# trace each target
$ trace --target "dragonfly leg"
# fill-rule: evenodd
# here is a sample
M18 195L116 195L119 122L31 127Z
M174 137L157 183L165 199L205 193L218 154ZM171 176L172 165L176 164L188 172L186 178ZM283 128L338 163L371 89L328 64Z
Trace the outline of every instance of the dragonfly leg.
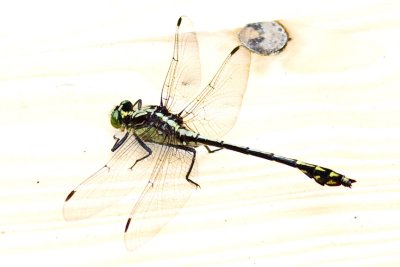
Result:
M197 153L195 149L191 147L182 146L178 145L169 145L178 149L179 149L183 150L191 154L192 156L191 162L189 168L185 177L188 182L194 185L199 188L200 188L200 185L189 178L190 175L193 168L195 162L196 154Z
M221 146L221 148L211 149L209 146L205 145L204 146L208 152L208 153L212 153L217 152L223 149Z
M122 139L120 139L114 136L114 138L116 141L112 148L111 149L112 152L116 151L126 140L129 134L129 132L127 132Z
M139 162L145 159L151 155L152 154L152 150L144 143L146 142L143 142L140 138L135 135L136 141L137 139L138 145L139 143L141 147L146 150L148 154L144 156L141 158L137 159L134 163L129 169L131 169Z
M199 188L200 188L200 185L195 182L189 178L189 177L194 165L196 156L196 150L194 148L188 147L182 147L183 150L185 150L193 155L191 163L188 171L186 175L186 180L194 185Z
M134 107L137 105L139 111L141 109L142 105L142 101L143 100L139 99L132 105L134 109Z

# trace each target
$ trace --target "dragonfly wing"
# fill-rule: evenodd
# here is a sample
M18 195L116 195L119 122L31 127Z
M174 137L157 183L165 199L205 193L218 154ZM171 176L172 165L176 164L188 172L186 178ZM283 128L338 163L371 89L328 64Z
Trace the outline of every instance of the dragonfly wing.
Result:
M149 154L140 144L134 135L130 135L127 139L116 151L108 163L76 187L67 197L64 204L63 212L65 220L74 220L86 218L91 216L106 208L112 204L122 196L126 195L130 191L137 185L138 180L137 178L145 176L144 172L146 171L145 164L145 160L138 162L139 168L135 167L131 168L135 162Z
M183 109L184 105L198 93L198 89L201 81L201 70L197 37L193 29L191 21L186 17L180 17L177 24L175 37L173 57L162 89L161 100L161 105L167 107L167 109L173 113L177 113Z
M191 152L181 149L165 145L149 144L154 153L154 155L158 160L153 161L154 165L153 172L148 183L134 207L128 220L125 231L125 240L126 246L129 250L133 250L142 245L156 235L169 220L175 216L188 200L192 192L197 186L187 181L186 177L193 163L194 156ZM189 174L194 175L195 167Z
M211 81L201 93L192 101L189 104L181 114L184 119L185 124L191 129L210 138L218 138L224 135L233 127L239 112L247 85L251 57L249 51L242 46L238 46L229 54Z

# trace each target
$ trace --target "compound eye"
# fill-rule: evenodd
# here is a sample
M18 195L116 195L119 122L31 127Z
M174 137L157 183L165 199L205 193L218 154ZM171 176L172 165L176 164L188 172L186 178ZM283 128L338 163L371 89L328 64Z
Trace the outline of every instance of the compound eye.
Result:
M110 121L113 127L117 129L119 129L121 127L120 116L119 112L116 108L112 113L110 119Z

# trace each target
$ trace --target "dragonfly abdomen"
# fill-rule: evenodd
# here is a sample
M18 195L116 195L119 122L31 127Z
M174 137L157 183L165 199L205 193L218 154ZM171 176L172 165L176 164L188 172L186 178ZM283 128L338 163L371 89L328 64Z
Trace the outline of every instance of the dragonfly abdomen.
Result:
M241 153L254 156L283 164L297 169L303 172L304 174L313 179L320 185L337 186L342 185L346 187L351 187L352 183L356 182L355 180L345 177L345 176L330 169L316 165L304 162L299 160L281 156L273 153L268 152L264 152L252 149L248 147L244 147L231 144L221 141L208 139L198 135L194 138L198 144L199 143L206 145L227 149Z

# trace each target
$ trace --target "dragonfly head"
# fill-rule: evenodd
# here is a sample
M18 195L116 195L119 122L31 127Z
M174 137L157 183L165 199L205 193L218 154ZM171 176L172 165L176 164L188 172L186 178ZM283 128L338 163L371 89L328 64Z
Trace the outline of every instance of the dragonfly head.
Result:
M119 105L114 108L112 112L110 117L110 121L113 127L117 129L123 130L128 129L133 129L137 128L141 126L145 123L147 117L147 113L142 108L142 102L140 99L133 104L128 100L122 101Z
M114 128L122 130L126 128L127 123L129 122L129 118L134 112L134 105L128 100L123 100L119 105L114 108L111 114L110 119L111 124Z

